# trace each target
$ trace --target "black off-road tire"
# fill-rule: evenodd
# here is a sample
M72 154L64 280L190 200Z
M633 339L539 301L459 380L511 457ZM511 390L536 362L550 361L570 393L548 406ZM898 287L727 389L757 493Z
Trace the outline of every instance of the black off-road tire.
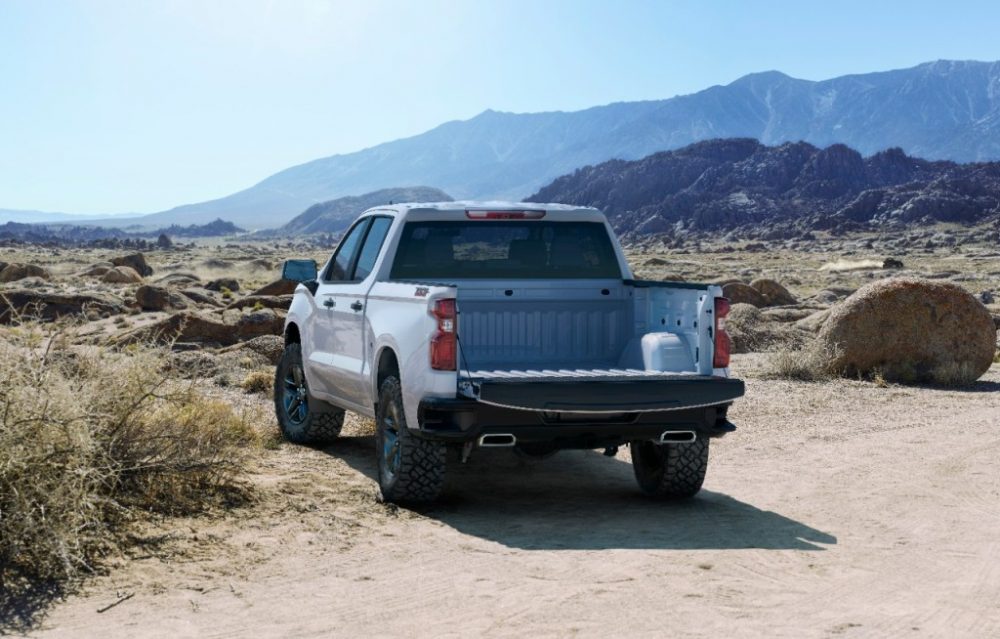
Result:
M414 435L407 427L404 413L400 381L391 375L383 381L380 388L376 424L376 454L378 469L378 479L383 501L395 503L413 503L434 501L439 495L445 480L447 446L442 443L422 439Z
M685 499L693 497L702 487L707 470L709 455L709 438L699 437L694 442L688 443L659 444L651 441L634 441L630 443L630 449L635 477L640 489L646 496L657 499Z
M298 444L321 445L328 444L337 438L341 431L346 411L319 400L309 397L308 388L305 378L300 344L292 343L287 345L276 368L274 394L274 401L277 420L282 434L286 440Z

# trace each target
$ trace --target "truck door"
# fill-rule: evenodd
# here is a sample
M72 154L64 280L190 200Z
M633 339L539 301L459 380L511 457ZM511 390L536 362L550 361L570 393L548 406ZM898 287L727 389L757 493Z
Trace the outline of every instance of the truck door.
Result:
M337 314L346 310L348 315L354 312L349 308L338 309L338 305L344 305L341 295L350 284L349 277L372 218L362 218L346 234L322 273L315 297L317 308L316 322L306 339L311 340L306 352L311 353L308 364L310 374L309 379L311 389L329 395L333 402L342 402L352 396L349 381L345 375L344 358L351 355L348 343L338 330L341 319Z
M339 265L336 259L332 262L331 277L322 292L324 298L320 303L324 305L330 300L329 315L332 326L331 371L336 380L336 390L332 393L346 404L366 406L370 403L367 381L368 365L366 353L366 330L365 311L368 292L373 284L375 263L393 218L385 216L374 216L369 218L370 222L360 233L359 247L348 262Z

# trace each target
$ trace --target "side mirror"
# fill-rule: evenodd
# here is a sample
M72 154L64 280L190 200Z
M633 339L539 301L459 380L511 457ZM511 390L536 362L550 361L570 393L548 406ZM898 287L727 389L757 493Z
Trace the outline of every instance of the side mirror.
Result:
M283 265L282 274L282 279L301 283L316 279L318 275L318 268L316 262L312 260L299 259L301 260L286 260Z

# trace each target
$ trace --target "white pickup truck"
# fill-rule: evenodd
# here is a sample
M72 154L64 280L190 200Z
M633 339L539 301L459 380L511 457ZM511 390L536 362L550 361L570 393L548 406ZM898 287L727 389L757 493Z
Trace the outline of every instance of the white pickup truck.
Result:
M604 449L608 455L629 444L637 483L644 493L655 498L687 498L699 491L706 472L710 439L736 429L727 419L727 407L745 392L742 381L728 377L730 343L723 324L729 305L718 286L689 283L636 281L604 215L595 209L562 205L451 202L391 205L366 210L350 228L322 270L311 260L286 261L283 276L299 282L285 323L285 351L276 371L275 408L283 435L292 442L321 444L338 437L346 409L375 419L379 485L385 500L396 502L430 501L438 497L444 482L448 446L460 449L463 462L475 447L510 447L522 455L543 457L563 448Z

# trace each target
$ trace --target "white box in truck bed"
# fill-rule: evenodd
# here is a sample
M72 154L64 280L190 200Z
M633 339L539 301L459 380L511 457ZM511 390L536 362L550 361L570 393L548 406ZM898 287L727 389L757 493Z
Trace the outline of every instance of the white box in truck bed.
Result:
M380 486L387 500L432 500L442 487L446 446L461 446L466 456L477 446L511 446L522 454L546 455L561 448L631 448L639 487L652 497L686 497L698 492L705 473L709 440L735 429L726 417L728 405L743 393L743 383L728 376L729 341L723 326L728 304L717 285L636 281L605 217L594 209L561 205L452 202L429 204L402 204L370 209L357 218L322 269L303 261L288 261L286 271L300 281L285 326L286 351L276 371L275 409L285 437L302 442L329 440L337 435L346 409L376 419Z

